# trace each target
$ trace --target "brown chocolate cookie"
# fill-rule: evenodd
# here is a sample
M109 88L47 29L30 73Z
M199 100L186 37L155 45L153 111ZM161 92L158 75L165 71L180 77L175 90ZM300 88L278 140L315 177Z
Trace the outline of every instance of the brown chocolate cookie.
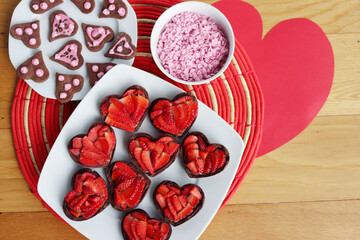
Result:
M95 6L95 1L93 0L71 0L80 10L82 12L86 14L88 14L92 12Z
M30 10L36 14L41 14L53 8L58 5L59 5L63 3L63 0L32 0L30 4Z
M81 43L75 40L71 40L64 44L59 51L54 54L50 59L61 64L66 67L72 70L74 70L78 69L83 65L84 61L84 60L81 54L82 47Z
M38 83L39 83L43 82L47 80L49 76L49 72L46 66L45 65L42 54L42 51L40 51L20 65L17 70L17 73L20 78L25 79L25 80L30 79Z
M80 91L83 87L84 79L81 75L71 75L56 73L56 96L57 100L61 103L64 103L70 101L75 93Z
M123 1L119 0L104 0L103 6L101 12L99 16L101 18L111 18L122 19L126 17L127 13L127 9L126 5Z
M87 71L88 69L89 80L91 87L95 85L102 77L104 75L112 68L117 64L111 63L86 63Z
M37 20L37 21L13 25L10 31L11 36L15 38L15 39L22 40L26 47L28 47L34 49L38 48L41 44L40 33L40 21Z
M78 26L76 22L71 18L69 18L65 12L59 10L54 12L53 12L50 17L50 24L49 41L51 42L58 39L63 38L69 37L75 35L78 29Z
M114 33L112 29L108 27L104 26L91 25L85 24L83 22L82 26L85 38L86 45L89 50L93 52L97 52L103 48L105 43L110 41L114 38Z
M136 48L132 43L132 41L129 35L124 32L121 32L116 35L114 43L105 55L107 57L113 58L126 59L127 60L135 57L137 50L136 52Z

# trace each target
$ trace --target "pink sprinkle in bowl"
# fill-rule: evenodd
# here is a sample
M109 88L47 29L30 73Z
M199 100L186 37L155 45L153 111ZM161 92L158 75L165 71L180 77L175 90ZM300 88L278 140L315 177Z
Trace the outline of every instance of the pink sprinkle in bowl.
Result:
M191 85L198 85L210 82L218 77L223 73L230 63L232 59L234 53L235 45L235 39L233 31L231 26L229 22L225 16L219 10L212 6L202 2L190 1L177 4L173 6L168 9L159 17L154 26L151 35L150 43L151 51L154 60L156 64L163 73L168 77L173 80L182 84ZM157 46L162 32L165 26L174 16L184 12L191 12L201 14L211 18L218 26L220 26L224 34L228 41L228 45L229 49L228 55L224 64L218 72L214 75L206 79L201 80L197 81L188 81L180 79L171 75L163 66L159 57Z

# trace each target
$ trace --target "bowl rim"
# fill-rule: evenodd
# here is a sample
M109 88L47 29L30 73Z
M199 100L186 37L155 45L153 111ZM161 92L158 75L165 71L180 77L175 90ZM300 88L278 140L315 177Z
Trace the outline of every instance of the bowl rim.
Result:
M182 84L189 85L199 85L208 83L218 77L226 70L230 63L233 57L235 50L235 38L233 30L231 24L223 13L212 5L203 2L195 1L188 1L186 2L178 3L165 10L156 21L152 30L150 38L150 48L152 56L156 65L166 76L172 80ZM161 32L165 24L174 16L182 12L197 12L193 11L185 10L181 11L168 17L169 12L175 9L182 8L184 5L188 7L194 4L202 5L203 7L210 8L215 11L225 24L228 25L229 34L228 38L229 46L229 54L224 64L220 70L216 74L209 78L203 80L197 81L188 81L176 78L166 71L166 70L162 65L158 56L157 49L157 42L155 42L155 30L161 27L160 32ZM160 20L169 18L169 20L165 22L162 26L159 25Z

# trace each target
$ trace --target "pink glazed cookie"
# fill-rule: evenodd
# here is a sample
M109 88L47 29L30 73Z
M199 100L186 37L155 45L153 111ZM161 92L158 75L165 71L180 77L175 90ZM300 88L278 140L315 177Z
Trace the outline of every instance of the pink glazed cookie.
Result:
M52 13L50 17L50 24L49 41L51 42L58 39L63 38L69 37L75 35L78 29L78 26L76 22L71 18L69 18L65 12L59 10Z
M85 38L86 45L89 50L93 52L97 52L103 48L105 43L110 41L114 38L114 33L112 29L108 27L104 26L91 25L85 24L83 22L82 26Z
M126 17L127 13L127 9L126 5L123 1L119 0L104 0L103 6L101 12L99 16L101 18L111 18L122 19Z
M30 4L30 10L36 14L41 14L53 8L58 5L59 5L63 3L63 0L32 0Z
M109 70L113 68L116 64L112 63L86 63L86 65L89 77L89 80L91 87L95 85Z
M42 51L40 51L26 61L17 68L17 73L20 79L26 79L24 80L30 79L38 83L39 83L43 82L47 80L49 76L49 72L44 62L42 54Z
M124 59L128 60L135 57L137 51L135 46L132 43L132 41L129 35L124 32L121 32L116 35L115 40L113 44L105 55L105 57Z
M57 100L61 103L65 103L71 100L74 94L82 89L84 81L84 78L80 75L71 75L56 73L56 93L55 93Z
M41 44L40 33L40 21L36 21L27 23L17 24L13 26L12 27L10 31L11 36L15 38L15 39L22 40L25 46L34 49L38 48Z
M80 10L82 12L85 14L88 14L92 12L95 6L95 1L93 0L71 0Z
M71 70L75 70L80 68L83 64L84 60L81 54L82 47L81 43L75 40L71 40L64 44L59 51L54 54L50 59L61 64Z

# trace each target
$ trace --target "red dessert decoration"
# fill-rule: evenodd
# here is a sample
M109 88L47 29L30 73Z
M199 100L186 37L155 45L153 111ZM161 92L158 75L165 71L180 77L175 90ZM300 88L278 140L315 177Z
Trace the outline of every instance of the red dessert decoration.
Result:
M185 169L189 177L196 178L211 176L221 172L225 168L229 161L229 152L223 145L219 144L210 144L208 140L205 135L199 132L193 132L188 135L185 139L182 145L182 153L183 157L186 167Z
M128 132L134 132L138 130L142 123L144 119L149 106L149 98L148 94L146 90L140 86L134 85L125 90L124 94L122 96L118 95L111 95L106 97L101 101L100 108L100 113L103 118L105 122L112 126L119 128Z
M124 239L129 240L136 240L140 239L153 240L167 240L170 238L172 231L171 227L166 223L162 221L155 218L150 218L148 214L144 210L140 209L137 209L130 212L125 215L122 221L121 228Z
M108 193L107 186L105 182L96 171L92 171L91 169L86 168L82 169L75 173L72 179L72 190L67 194L63 202L63 209L66 216L75 221L80 221L88 219L95 216L103 210L108 206Z
M175 226L179 225L185 222L194 216L199 212L203 205L205 196L201 188L194 184L188 184L181 187L174 182L170 181L162 181L156 188L153 195L153 199L155 206L161 214L166 221Z
M132 162L140 168L147 174L152 177L157 175L163 171L173 163L177 156L179 151L179 144L174 137L165 134L155 139L148 134L144 133L134 134L130 139L128 148L129 156Z
M112 128L107 124L103 122L95 122L90 128L87 134L81 134L76 136L71 139L68 145L69 152L72 159L77 163L81 165L92 167L107 167L110 163L113 157L114 152L116 145L116 139L115 134Z
M161 98L154 100L151 107L150 114L151 121L154 126L162 131L172 134L178 137L183 136L190 128L194 122L197 116L198 110L198 104L196 98L192 95L188 93L181 93L176 96L171 101L165 98Z
M111 196L110 200L112 207L120 211L128 211L133 209L137 207L140 203L146 194L151 182L149 178L143 173L136 170L136 169L131 163L122 161L114 162L107 171L107 178L111 186Z

